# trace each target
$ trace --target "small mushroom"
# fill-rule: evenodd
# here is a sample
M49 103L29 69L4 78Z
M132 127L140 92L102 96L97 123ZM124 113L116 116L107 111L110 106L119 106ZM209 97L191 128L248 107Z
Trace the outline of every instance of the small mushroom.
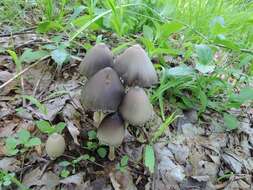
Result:
M153 115L153 107L149 100L149 99L145 92L142 88L138 87L133 87L128 90L128 91L124 98L122 103L119 109L122 116L124 120L131 124L135 126L141 126L145 124L147 122L152 119Z
M88 51L85 57L81 63L80 66L80 72L88 78L90 78L96 73L100 70L106 67L111 67L113 62L113 57L112 53L108 47L104 44L102 43L96 45Z
M144 50L140 45L133 45L133 46L127 49L119 56L117 58L114 65L115 70L116 70L125 83L129 86L134 86L134 85L142 87L150 87L155 84L157 83L158 79L157 74L152 63L147 54Z
M46 151L49 157L53 160L57 158L58 157L59 157L64 153L65 149L65 141L62 135L55 133L51 135L50 135L47 140L46 143L46 147L45 145Z
M97 132L97 138L98 138L100 143L103 144L108 145L109 147L109 153L108 157L110 160L114 160L115 159L115 155L114 151L115 147L116 147L120 146L123 140L125 134L124 123L122 119L119 115L118 113L113 113L108 115L102 120L102 121L99 126Z
M81 102L83 106L86 110L97 111L108 113L115 112L118 108L118 107L122 100L124 95L124 88L117 74L112 68L108 67L101 70L94 75L87 83L82 90L81 97Z

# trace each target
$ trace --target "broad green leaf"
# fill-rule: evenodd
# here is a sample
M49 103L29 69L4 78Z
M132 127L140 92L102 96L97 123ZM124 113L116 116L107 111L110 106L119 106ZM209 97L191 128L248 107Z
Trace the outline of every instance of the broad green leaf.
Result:
M30 132L24 129L21 129L17 134L17 136L21 144L26 144L28 141L31 135L30 136Z
M155 156L153 148L151 145L147 145L145 146L144 155L144 165L148 168L151 173L154 173L155 165Z
M21 144L20 143L18 140L12 137L8 137L5 142L5 146L9 149L15 149L17 145Z
M185 65L181 65L181 66L174 67L169 69L166 69L166 75L169 76L183 76L192 75L194 74L194 70L192 68Z
M98 155L102 158L106 158L105 157L107 154L107 152L105 148L101 147L97 149L97 151Z
M201 45L195 45L195 49L198 57L198 62L201 64L206 65L212 62L213 58L213 55L211 50L208 46L204 44L199 44Z
M27 147L31 147L36 146L41 144L41 140L39 138L35 137L33 138L32 138L28 141L29 142L24 145Z
M23 54L22 54L20 59L21 59L22 62L30 63L40 59L45 56L49 55L49 53L48 52L44 50L40 50L34 51L31 49L26 49Z
M92 16L88 15L83 15L85 16L81 16L72 21L72 23L76 26L80 27L84 25L89 22L92 18ZM100 28L99 24L97 24L98 20L97 22L93 22L88 28L93 29L91 30L96 30Z
M60 133L62 133L63 129L66 127L66 123L62 122L58 123L55 127L54 126L55 132Z
M145 38L151 41L153 40L153 32L152 28L147 25L144 25L143 28L143 32L144 38Z
M227 130L233 130L238 128L238 122L237 118L230 114L228 114L224 113L224 122L225 126L229 129Z
M39 24L37 28L37 31L40 33L45 33L52 30L53 31L58 31L62 29L63 28L60 22L59 22L55 20L56 21L44 21L40 23Z
M236 45L233 41L226 39L224 35L217 35L217 36L214 40L214 42L225 46L226 47L236 51L240 51L240 49L237 44Z
M40 103L37 99L32 96L24 95L20 96L28 100L33 104L36 105L36 106L39 110L40 111L44 114L46 115L47 113L47 109L44 104Z
M51 52L51 56L54 61L58 64L61 65L68 59L69 55L69 54L65 49L59 48Z
M161 32L160 37L164 39L165 38L167 38L173 33L180 31L184 26L183 24L176 22L170 22L168 23L163 24L165 25L160 26L160 30Z
M241 104L246 102L248 101L252 101L253 99L253 88L244 88L242 89L241 89L239 94L238 95L236 94L232 94L230 97L230 101L240 102Z
M51 134L55 132L55 130L48 121L42 120L38 120L40 121L36 121L36 125L42 133L44 133Z
M61 177L65 178L69 176L70 172L66 169L63 169L60 174L61 176Z
M129 157L126 155L122 157L120 161L120 166L123 167L127 166L128 164Z
M217 16L211 21L210 26L211 32L215 35L221 34L226 32L225 21L223 17L221 16Z
M89 140L92 140L97 138L97 133L95 132L97 131L91 130L87 132L89 133L88 134Z
M205 65L198 63L196 63L195 69L202 73L203 74L212 73L214 71L215 67L215 65Z
M16 155L19 151L18 149L14 149L6 148L6 154L10 156L12 156Z

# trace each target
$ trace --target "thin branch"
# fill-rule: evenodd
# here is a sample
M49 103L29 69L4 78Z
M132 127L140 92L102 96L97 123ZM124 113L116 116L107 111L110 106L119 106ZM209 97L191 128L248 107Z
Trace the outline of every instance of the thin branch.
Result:
M19 77L33 67L37 65L42 61L50 57L51 56L46 56L42 58L37 61L20 72L18 73L10 79L0 86L0 90L1 89L3 88L13 81Z

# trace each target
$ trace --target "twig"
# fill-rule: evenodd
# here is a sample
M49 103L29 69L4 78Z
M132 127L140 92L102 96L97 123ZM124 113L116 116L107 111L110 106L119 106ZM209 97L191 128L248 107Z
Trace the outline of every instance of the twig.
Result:
M25 34L30 33L35 33L33 32L27 32L35 29L36 29L36 27L32 27L27 29L26 29L19 32L14 33L4 34L0 35L0 38L5 37L13 36Z
M0 89L4 88L6 86L20 76L26 72L30 69L38 64L42 61L50 57L51 56L46 56L42 58L26 68L20 72L18 73L10 79L0 86Z

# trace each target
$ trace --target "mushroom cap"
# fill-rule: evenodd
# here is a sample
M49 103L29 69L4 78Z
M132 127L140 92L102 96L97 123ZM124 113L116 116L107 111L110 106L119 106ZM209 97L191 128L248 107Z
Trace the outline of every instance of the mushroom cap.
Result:
M65 141L62 135L55 133L51 135L50 135L47 140L46 143L46 147L45 145L46 151L48 155L51 159L55 159L63 154L65 150Z
M153 113L153 107L149 100L149 99L145 92L142 88L138 87L131 87L125 96L121 105L119 109L122 116L124 120L133 125L138 126L144 125L147 122L152 119Z
M144 87L149 87L157 83L158 79L157 74L152 63L147 54L141 46L137 44L125 50L121 55L117 57L114 65L115 69L118 73L123 79L126 84L130 86L135 86L133 85Z
M92 77L92 76L100 70L106 67L112 67L113 59L113 55L109 48L106 45L102 43L96 45L88 51L85 57L81 63L80 66L80 72L88 78Z
M118 107L122 100L124 95L124 88L117 74L112 68L108 67L103 69L96 73L93 77L89 79L87 83L82 90L81 95L81 102L84 108L88 110L95 111L111 112L115 112L118 108Z
M118 113L113 113L108 115L102 120L102 121L98 128L97 133L97 138L98 138L100 143L103 144L114 147L120 146L122 142L125 134L124 123L122 119L119 115Z

